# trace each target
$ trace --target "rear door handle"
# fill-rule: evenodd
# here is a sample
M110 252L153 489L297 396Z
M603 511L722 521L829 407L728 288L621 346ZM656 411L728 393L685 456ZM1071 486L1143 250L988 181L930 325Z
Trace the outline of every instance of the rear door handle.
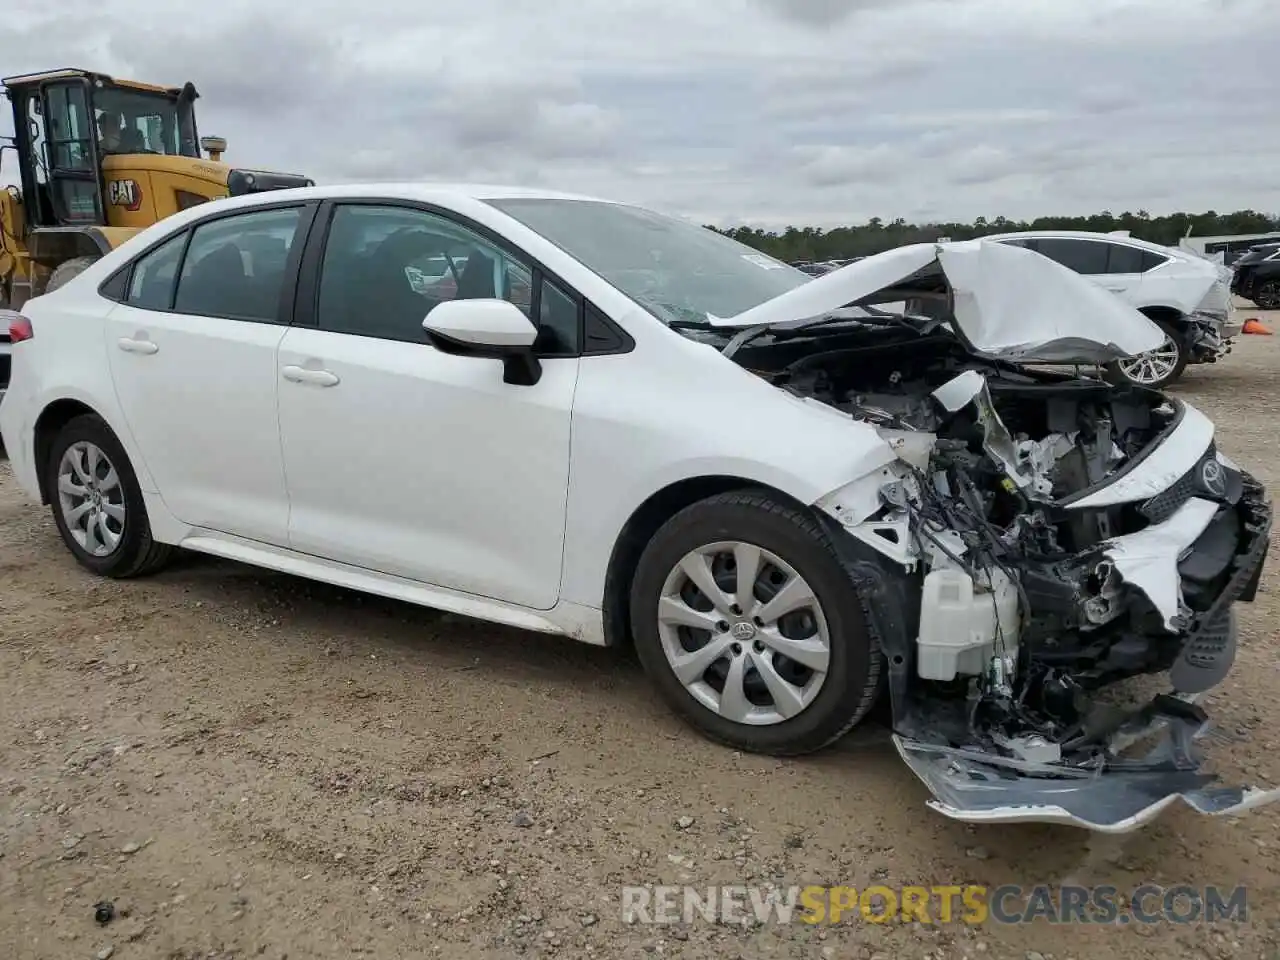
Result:
M157 344L146 339L138 339L123 337L118 339L118 345L121 350L132 353L148 355L155 354L159 348Z
M311 384L326 387L337 385L340 381L338 376L330 371L321 369L310 369L295 365L287 365L282 368L283 377L291 382Z

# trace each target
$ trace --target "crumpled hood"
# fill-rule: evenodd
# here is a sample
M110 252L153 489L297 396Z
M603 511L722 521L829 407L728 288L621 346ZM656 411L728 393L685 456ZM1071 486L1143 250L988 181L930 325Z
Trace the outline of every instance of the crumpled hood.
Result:
M1030 250L991 241L913 244L870 257L816 278L733 317L708 319L716 327L743 327L808 320L847 306L894 302L917 296L951 294L951 316L956 330L976 352L1001 359L1024 362L1100 364L1152 350L1164 343L1165 335L1157 325L1109 291L1053 261Z

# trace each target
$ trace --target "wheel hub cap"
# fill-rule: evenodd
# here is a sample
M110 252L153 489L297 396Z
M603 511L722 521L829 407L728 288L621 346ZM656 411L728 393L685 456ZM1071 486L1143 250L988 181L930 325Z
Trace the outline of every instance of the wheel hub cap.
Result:
M88 440L72 444L60 460L57 481L58 505L68 533L85 551L96 557L106 557L117 549L123 536L126 513L122 485L116 469L102 449Z
M659 638L670 668L691 696L708 709L733 722L751 725L777 724L796 716L811 704L823 686L830 666L831 646L825 615L812 588L791 566L775 554L756 545L738 541L712 543L688 553L667 575L657 609Z

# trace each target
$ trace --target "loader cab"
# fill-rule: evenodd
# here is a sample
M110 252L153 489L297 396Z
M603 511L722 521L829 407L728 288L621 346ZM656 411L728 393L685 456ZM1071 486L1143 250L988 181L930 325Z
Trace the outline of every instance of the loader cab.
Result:
M153 154L201 159L193 105L198 95L190 83L179 89L115 80L103 74L77 70L61 70L8 78L1 81L12 106L19 174L28 228L106 226L108 205L128 207L131 197L105 195L128 190L131 180L109 181L103 176L102 160L111 155Z

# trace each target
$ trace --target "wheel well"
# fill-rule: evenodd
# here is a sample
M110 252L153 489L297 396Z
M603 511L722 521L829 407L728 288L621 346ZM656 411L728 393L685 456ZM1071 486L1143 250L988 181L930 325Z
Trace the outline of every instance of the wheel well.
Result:
M1152 320L1175 324L1180 324L1184 319L1183 313L1174 307L1158 306L1139 307L1139 311Z
M51 492L47 487L47 472L45 468L54 438L62 427L77 416L97 413L79 400L63 399L52 403L43 410L36 422L34 432L34 457L42 503L46 504L50 502Z
M681 510L703 499L736 490L747 489L761 489L790 504L807 508L781 491L744 478L729 476L704 476L679 481L655 493L636 509L623 527L611 554L606 575L602 614L606 644L612 646L630 642L630 589L642 552L653 536L664 523Z

